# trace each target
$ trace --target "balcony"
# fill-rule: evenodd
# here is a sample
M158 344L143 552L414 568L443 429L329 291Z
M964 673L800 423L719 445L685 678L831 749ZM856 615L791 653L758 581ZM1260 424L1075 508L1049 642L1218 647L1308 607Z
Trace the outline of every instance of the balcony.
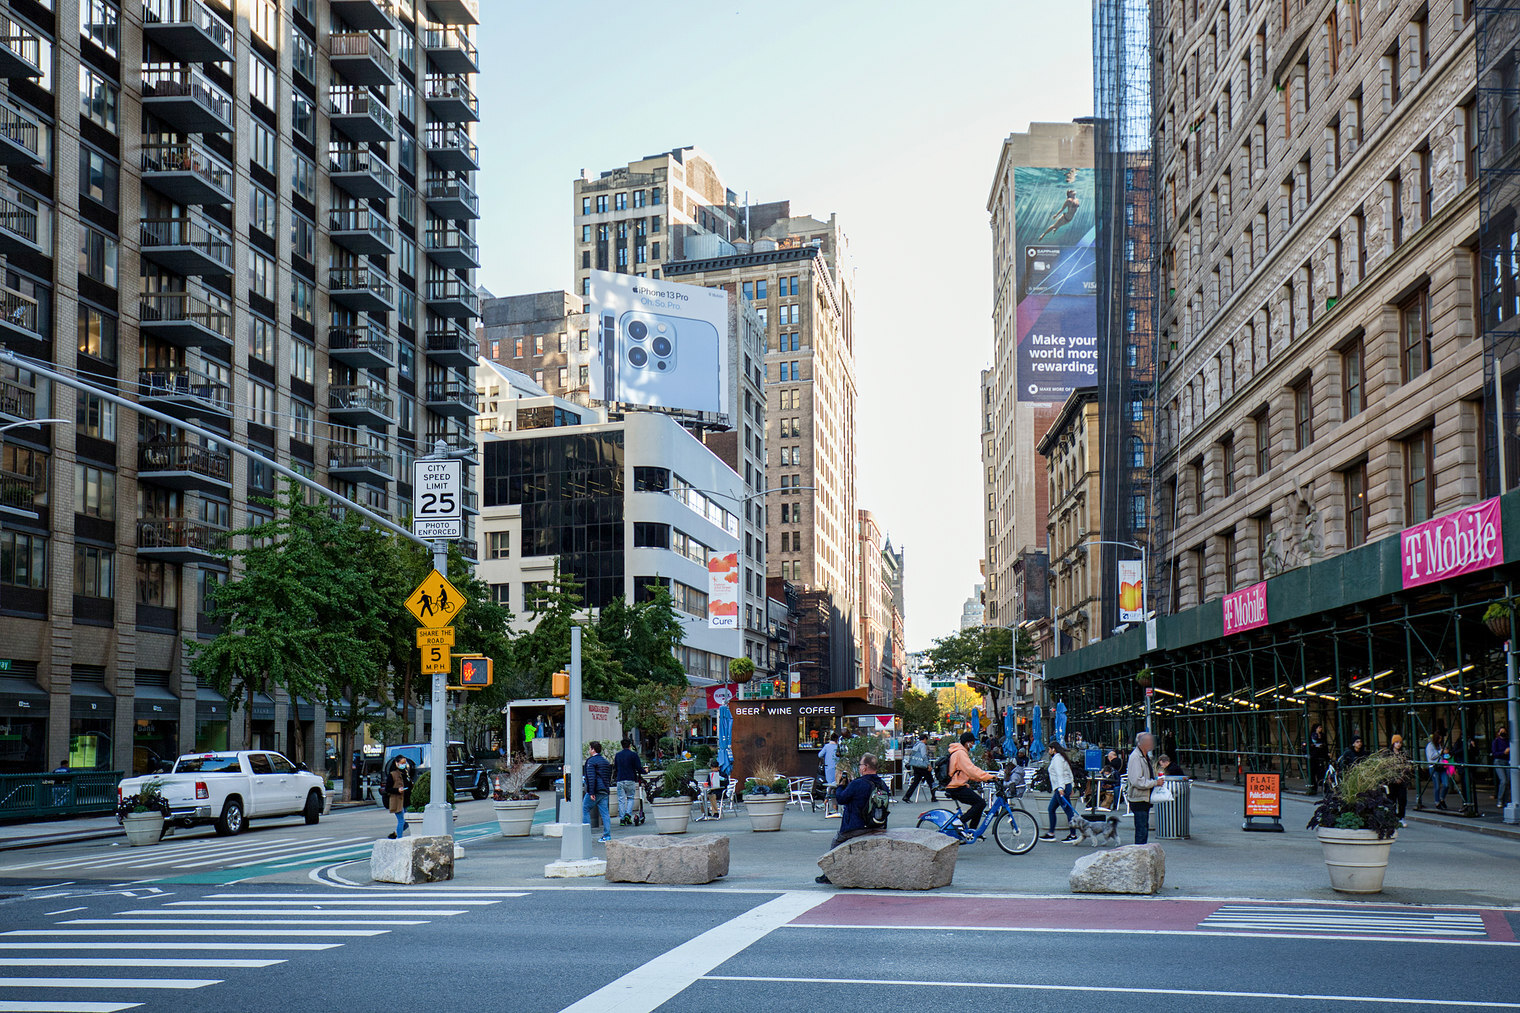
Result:
M391 4L386 0L331 0L330 7L333 13L341 16L348 25L365 30L389 30L395 27L391 14Z
M139 394L144 403L180 418L204 417L208 415L231 417L230 389L227 385L195 370L184 367L153 368L139 369Z
M39 330L39 307L36 299L17 290L0 285L0 334L9 333L35 339L44 337Z
M477 171L479 167L478 147L466 131L456 127L440 127L434 126L429 128L425 136L425 146L429 159L440 168L456 171Z
M396 346L381 324L362 318L358 323L350 325L333 324L329 331L329 354L331 358L350 366L375 370L385 370L396 366Z
M430 259L441 266L453 269L479 268L480 264L479 245L465 230L456 225L444 225L430 228L425 235L425 252Z
M424 51L432 66L441 72L461 74L478 73L479 69L478 51L476 45L462 27L443 26L427 28L424 33Z
M189 63L225 62L234 59L233 30L228 24L215 16L201 0L143 0L143 34L147 40Z
M478 543L476 539L461 539L453 540L463 558L468 561L475 562L479 560Z
M214 223L197 215L183 218L144 219L140 223L141 248L144 257L178 274L189 276L227 276L233 274L233 247L231 234Z
M395 61L382 44L367 31L348 33L333 33L329 36L331 65L349 84L371 86L389 86L395 84L396 72Z
M478 99L471 90L465 77L456 75L430 75L426 77L424 85L424 100L431 116L435 119L451 123L475 122L480 119Z
M428 17L433 21L445 25L479 25L479 0L426 0L425 4Z
M477 220L480 216L478 196L471 186L463 180L449 176L433 175L426 180L423 193L428 211L441 219L456 221Z
M6 422L31 421L36 418L35 399L35 390L19 381L0 377L0 418Z
M473 418L477 413L477 392L472 384L459 381L428 382L425 389L425 403L428 410L445 417L464 419Z
M46 485L42 476L0 469L0 513L24 516L34 520L45 510Z
M167 291L141 294L139 300L140 331L179 348L217 348L231 352L232 342L231 314L226 309L210 303L204 296L194 292Z
M40 77L43 73L40 39L31 30L0 14L0 78L10 79Z
M10 166L25 165L35 165L41 162L40 147L40 129L37 123L21 112L9 106L0 104L0 165Z
M375 448L353 446L329 442L327 462L331 477L347 481L362 482L374 485L382 485L394 479L394 460L391 454Z
M351 196L358 199L391 198L397 194L397 177L381 156L374 154L365 147L335 147L329 151L328 161L331 180L339 188Z
M393 401L382 392L367 385L329 387L328 409L333 423L345 425L361 425L374 429L382 429L396 422Z
M478 498L478 494L472 489L461 489L461 508L463 513L476 515L480 514Z
M331 269L329 273L329 297L358 312L371 312L392 311L395 307L395 288L382 272L370 267L345 267Z
M215 559L226 542L227 532L223 529L195 519L182 517L146 517L137 522L137 546L139 558L178 563L191 563L206 562Z
M336 207L331 209L329 220L331 238L335 243L356 254L363 255L389 255L395 252L395 231L386 219L366 206L354 207Z
M189 205L226 204L233 201L234 172L231 167L199 142L192 141L182 143L144 144L142 150L143 181L178 204Z
M425 298L428 310L443 316L458 319L471 319L479 316L479 299L473 288L458 278L430 280L426 283Z
M388 109L366 89L333 85L329 93L329 113L332 126L354 142L392 141L396 133L395 118Z
M230 491L231 475L231 452L212 450L198 444L185 441L161 442L150 441L138 445L138 471L140 480L183 491L202 491L225 492Z
M142 103L144 110L153 113L186 133L229 132L234 129L234 102L228 94L210 81L200 67L188 64L146 64L142 70Z
M0 253L38 252L38 217L36 212L18 203L0 192Z
M479 341L462 326L452 324L431 326L425 336L425 353L428 358L446 366L462 370L466 370L477 365L479 350Z

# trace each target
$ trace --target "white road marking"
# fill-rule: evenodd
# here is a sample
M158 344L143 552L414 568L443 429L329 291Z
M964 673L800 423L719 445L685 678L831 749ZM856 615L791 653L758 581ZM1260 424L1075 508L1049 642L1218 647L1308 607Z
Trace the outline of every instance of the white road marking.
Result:
M221 979L129 978L16 977L0 977L0 987L61 988L87 988L96 989L109 988L191 990L221 983Z
M71 920L62 924L76 925L93 924L104 925L125 924L148 925L317 925L412 926L429 924L426 919L407 920L397 919L325 919L321 920L301 919L274 919L252 918L248 919L228 918L125 918L121 919L89 919Z
M139 1007L143 1003L79 1002L60 1003L42 1002L22 1002L0 1001L0 1013L117 1013Z
M467 913L463 910L399 908L390 909L350 908L332 907L320 910L310 910L275 908L214 908L138 909L121 912L122 915L212 915L245 916L253 915L286 916L308 915L313 916L333 915L378 916L451 916Z
M280 944L237 942L179 942L165 941L157 944L157 949L195 950L288 951L318 951L339 948L342 943L288 943ZM16 950L70 950L89 951L124 950L141 951L142 941L108 942L53 941L49 942L0 942L0 952Z
M364 890L362 896L376 898L403 898L407 899L422 898L433 900L444 898L520 898L528 895L525 891L495 892L480 890L421 889L417 891L394 892L379 890ZM274 902L265 898L300 898L315 902L330 901L349 902L355 895L354 891L338 893L282 893L278 892L260 893L221 893L208 895L206 901L230 899L245 901Z
M999 989L1028 991L1088 992L1133 995L1159 995L1218 998L1358 1003L1364 1004L1457 1007L1468 1009L1520 1009L1520 1004L1450 999L1426 999L1403 997L1180 989L1115 986L1036 983L1001 983L892 979L826 978L770 976L706 975L701 980L764 983L788 983L822 985L863 985L897 987Z
M165 907L172 908L187 906L208 907L220 905L255 905L264 907L285 906L301 906L306 907L330 905L347 906L436 903L441 899L437 896L423 898L389 895L382 898L363 899L338 896L315 898L303 900L283 899L264 899L256 895L245 895L240 899L214 899L175 901L169 902ZM495 904L497 900L460 899L450 897L449 903L472 906L487 906ZM447 912L453 914L464 912Z
M30 966L45 967L125 967L142 968L146 962L154 967L201 968L262 968L284 963L284 959L238 959L168 958L155 954L148 958L110 958L88 957L42 958L38 957L18 958L0 957L0 967Z
M47 912L43 913L47 916L52 916L84 910L87 909L83 906L76 907Z
M1055 935L1066 934L1174 936L1198 936L1238 938L1290 939L1420 943L1426 945L1485 946L1510 947L1520 946L1520 941L1417 936L1408 934L1392 935L1365 934L1353 935L1324 932L1275 932L1186 929L1098 928L948 925L884 925L832 923L800 923L781 926L786 929L866 930L877 932L889 927L892 931L1022 933Z
M10 930L0 934L5 937L20 936L132 936L140 937L161 936L238 936L285 937L308 936L330 937L335 936L376 936L386 934L388 930L344 929L339 931L315 930L296 930L284 929L263 931L207 929L166 930L152 929L49 929L45 930Z
M651 1013L712 970L775 930L827 900L833 894L821 892L788 892L747 911L677 946L601 988L565 1009L561 1013Z

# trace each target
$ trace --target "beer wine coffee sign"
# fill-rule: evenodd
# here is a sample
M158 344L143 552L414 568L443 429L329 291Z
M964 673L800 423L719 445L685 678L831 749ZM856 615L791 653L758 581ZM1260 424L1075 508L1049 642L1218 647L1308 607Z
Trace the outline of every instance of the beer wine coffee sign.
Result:
M1499 499L1494 498L1402 530L1400 545L1403 587L1408 588L1464 574L1500 564L1504 561L1502 518Z

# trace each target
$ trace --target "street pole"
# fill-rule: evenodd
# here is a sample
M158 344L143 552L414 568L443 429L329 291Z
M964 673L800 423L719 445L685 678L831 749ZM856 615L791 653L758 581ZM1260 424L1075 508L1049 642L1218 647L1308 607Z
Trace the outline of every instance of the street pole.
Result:
M1503 821L1508 824L1520 824L1520 772L1520 758L1513 746L1517 725L1520 721L1520 685L1517 681L1517 652L1512 630L1512 637L1506 644L1507 682L1507 719L1511 745L1509 761L1509 803L1503 807ZM1511 610L1511 626L1515 625L1514 610Z
M454 836L453 810L447 803L447 750L446 699L447 673L434 673L432 677L431 696L432 717L431 732L431 756L430 797L424 810L423 829L426 836ZM439 573L447 575L447 541L435 539L432 543L432 565Z
M592 857L591 827L575 817L581 816L583 790L572 761L581 757L582 748L582 710L581 629L579 625L571 625L571 640L570 684L565 725L565 751L564 774L570 811L569 820L562 820L562 838L561 861L585 861Z

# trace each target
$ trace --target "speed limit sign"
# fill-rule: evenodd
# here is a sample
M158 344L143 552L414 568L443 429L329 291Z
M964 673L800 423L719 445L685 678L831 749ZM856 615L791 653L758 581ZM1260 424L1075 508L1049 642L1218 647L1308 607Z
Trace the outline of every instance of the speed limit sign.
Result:
M462 503L461 499L463 462L458 460L416 460L414 464L413 530L418 537L426 539L456 539L462 537Z

